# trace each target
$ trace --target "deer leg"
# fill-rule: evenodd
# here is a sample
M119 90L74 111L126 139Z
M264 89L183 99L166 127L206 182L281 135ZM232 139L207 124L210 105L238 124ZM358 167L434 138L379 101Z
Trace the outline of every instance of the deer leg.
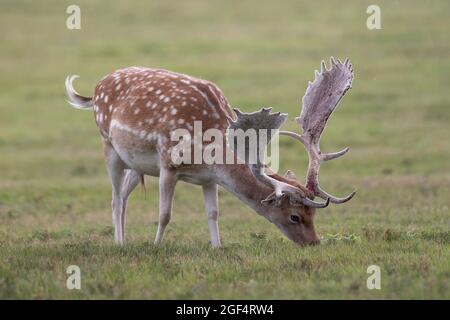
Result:
M221 244L220 241L218 225L218 189L217 184L209 184L203 186L203 192L205 203L205 209L208 220L209 227L211 240L212 247L220 247Z
M129 197L131 193L136 187L139 183L141 179L141 174L134 170L125 170L121 188L121 194L122 206L120 222L121 222L121 233L122 243L125 239L125 227L126 209Z
M125 165L118 155L114 149L109 143L105 142L104 145L104 150L106 162L107 170L111 181L112 187L112 200L111 204L112 208L112 218L115 231L114 233L115 243L122 245L124 241L123 237L124 233L123 226L124 228L124 222L123 224L124 217L123 213L124 209L124 203L121 191L124 179L124 175Z
M159 221L157 233L154 243L156 245L160 244L163 238L165 229L171 218L172 212L172 207L173 199L177 178L175 172L170 170L166 168L160 168L159 185Z

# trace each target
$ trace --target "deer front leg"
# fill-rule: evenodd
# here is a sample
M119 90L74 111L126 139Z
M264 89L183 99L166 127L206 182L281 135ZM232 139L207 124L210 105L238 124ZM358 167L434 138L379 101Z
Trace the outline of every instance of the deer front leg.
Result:
M160 168L159 185L159 221L158 228L156 236L154 243L156 245L160 244L163 238L165 229L171 218L172 212L172 207L174 192L177 180L176 173L172 170L165 168Z
M203 192L205 203L205 208L209 226L210 232L211 243L213 247L220 247L221 244L220 241L218 225L218 188L216 184L203 185Z

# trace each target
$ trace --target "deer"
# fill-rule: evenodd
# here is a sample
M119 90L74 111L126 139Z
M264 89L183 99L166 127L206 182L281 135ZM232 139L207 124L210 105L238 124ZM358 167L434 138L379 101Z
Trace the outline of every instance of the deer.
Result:
M303 133L278 130L288 117L286 113L272 112L271 108L264 108L252 113L245 113L236 108L232 108L220 89L212 82L167 70L142 67L130 67L117 70L105 76L96 86L92 97L81 96L73 87L73 82L77 75L70 75L66 78L65 85L68 102L77 109L92 110L101 138L106 167L112 186L112 216L115 242L119 245L125 244L125 221L127 202L132 191L140 184L145 185L144 176L158 177L159 190L159 219L154 245L160 244L172 215L173 198L177 181L184 181L202 187L211 245L216 248L221 246L218 224L219 211L218 204L218 186L223 187L260 215L275 225L287 238L300 245L315 245L321 242L315 230L314 220L317 209L326 208L330 203L343 204L353 198L355 191L341 198L329 194L320 187L318 177L321 164L347 154L349 147L335 153L323 153L319 147L320 138L330 116L344 95L351 87L354 76L353 67L348 58L343 62L332 57L329 69L323 60L319 71L315 70L315 80L310 82L303 97L300 116L295 119ZM231 164L174 164L171 154L175 142L170 139L171 132L181 127L192 133L194 121L202 121L203 129L214 128L226 135L229 129L273 129L277 134L287 136L303 144L307 152L309 160L305 184L300 183L293 172L289 170L283 175L277 174L259 158L253 164L245 160L245 156L236 151L236 157L244 160ZM224 148L231 148L228 141ZM248 152L248 144L243 151Z

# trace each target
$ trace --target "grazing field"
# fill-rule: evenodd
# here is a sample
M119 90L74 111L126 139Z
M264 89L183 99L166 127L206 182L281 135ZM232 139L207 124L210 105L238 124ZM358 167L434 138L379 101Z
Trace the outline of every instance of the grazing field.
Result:
M0 2L0 298L127 299L193 299L246 298L305 299L450 298L450 44L448 40L450 1L378 1L382 15L382 30L366 29L366 8L373 1L184 1L124 1L120 4L107 1L76 1L82 12L82 30L66 29L66 8L72 1L17 1ZM342 196L356 187L358 195L347 204L330 206L317 214L316 227L322 238L321 246L299 248L285 239L277 229L224 190L220 191L222 249L211 249L200 187L178 183L173 216L162 247L153 246L158 214L157 180L147 177L147 194L137 189L130 199L127 218L127 244L123 247L114 246L110 207L110 187L103 161L99 135L91 113L74 110L65 102L64 81L67 74L80 74L75 86L81 94L90 95L97 81L115 69L132 65L161 67L207 79L217 83L232 104L248 112L267 105L290 114L285 129L298 130L293 120L300 110L300 99L320 60L333 56L352 59L356 74L353 87L331 119L322 142L322 150L335 151L351 145L349 155L322 166L321 181L328 191ZM281 137L281 172L292 168L300 178L306 173L307 157L301 145ZM77 264L81 269L82 290L66 289L66 267ZM367 266L375 264L381 267L381 290L367 290Z

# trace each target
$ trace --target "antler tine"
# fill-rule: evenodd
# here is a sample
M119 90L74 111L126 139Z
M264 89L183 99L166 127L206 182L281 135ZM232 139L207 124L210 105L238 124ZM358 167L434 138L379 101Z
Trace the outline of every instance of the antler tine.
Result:
M336 159L344 155L349 151L349 147L346 147L346 148L340 151L332 153L325 153L321 154L321 160L323 161L327 161L331 160Z
M242 115L242 112L237 108L233 108L233 110L236 114L238 116Z
M331 202L335 204L341 204L346 202L352 199L356 193L356 191L351 192L350 194L346 196L341 198L333 196L321 189L319 185L318 188L318 192L317 196L318 196L323 199L329 199L330 201Z
M323 59L321 62L321 73L325 72L326 71L327 71L325 62L324 61Z
M281 131L280 134L289 136L302 142L307 150L309 159L306 187L315 193L315 195L324 199L328 199L333 203L343 203L350 200L355 194L355 191L343 198L335 197L324 191L320 187L318 177L321 162L327 161L341 157L348 152L349 148L333 153L322 153L320 150L319 141L328 119L337 106L340 100L351 87L353 79L353 70L352 65L347 58L343 63L338 59L331 57L330 62L331 66L328 71L322 60L321 67L321 72L315 74L315 80L309 84L305 94L302 100L303 106L300 117L296 118L297 123L302 127L303 132L301 135L291 132Z
M271 108L264 108L256 112L250 113L242 113L239 109L235 109L237 117L237 119L229 124L227 132L227 142L230 148L235 152L236 156L247 164L256 178L267 185L274 188L276 199L275 204L285 195L288 195L291 202L295 202L303 204L310 207L321 208L328 205L329 201L322 203L316 202L307 198L306 195L301 195L296 188L288 184L272 178L265 173L265 166L261 159L267 145L270 141L275 132L287 119L287 114L271 113ZM257 141L250 142L251 139L244 139L248 129L253 130ZM244 148L236 143L237 138L244 144ZM244 134L244 136L239 138L238 134ZM261 136L265 131L267 136ZM238 132L239 128L243 131ZM263 203L267 202L263 199ZM261 140L266 137L266 140ZM254 154L256 151L256 158Z

